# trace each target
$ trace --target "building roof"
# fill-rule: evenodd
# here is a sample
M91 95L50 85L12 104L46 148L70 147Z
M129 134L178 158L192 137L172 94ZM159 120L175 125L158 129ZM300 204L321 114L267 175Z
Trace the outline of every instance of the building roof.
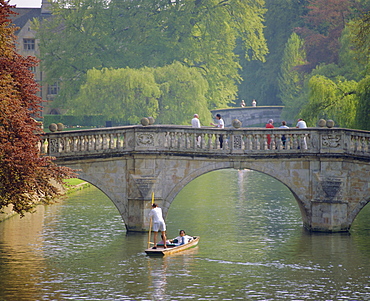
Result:
M21 29L23 28L28 21L28 20L32 20L35 18L42 18L49 17L52 15L50 14L46 14L41 12L43 8L13 8L12 10L18 14L16 15L11 16L11 18L14 24ZM16 33L17 34L18 30Z

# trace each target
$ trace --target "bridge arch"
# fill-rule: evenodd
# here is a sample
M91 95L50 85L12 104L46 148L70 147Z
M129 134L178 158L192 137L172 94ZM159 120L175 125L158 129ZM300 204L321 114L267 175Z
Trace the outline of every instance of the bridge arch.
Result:
M111 192L111 191L108 186L107 186L99 181L97 181L89 175L82 173L78 174L79 179L84 181L92 185L96 188L100 190L114 205L117 210L117 211L121 216L123 222L125 226L127 225L128 221L127 216L123 214L122 213L120 208L119 203L115 202L114 194L113 196Z
M168 195L164 203L164 211L167 215L170 206L176 197L184 187L194 180L202 175L206 174L213 171L225 169L231 169L240 170L240 168L235 168L233 162L224 162L216 166L213 164L208 164L198 169L196 169L191 172L174 185L172 190ZM305 203L300 199L295 189L297 187L290 187L288 182L285 177L280 177L279 174L275 174L272 169L269 173L263 168L256 166L250 167L252 166L245 165L243 169L247 169L262 173L271 177L282 183L291 192L295 199L301 212L301 215L303 223L306 224L309 219L308 215L309 209L305 207Z
M301 129L260 129L256 128L238 129L193 128L185 126L133 126L61 132L48 134L44 136L40 151L57 158L57 163L81 170L80 177L92 183L100 189L111 199L118 209L129 231L145 231L149 224L148 214L151 201L151 192L155 191L157 201L167 211L174 198L185 185L200 175L215 170L227 168L255 170L267 174L281 182L288 187L297 201L301 210L304 226L313 231L335 232L348 231L354 219L360 211L369 201L370 189L368 182L370 175L370 132L342 129L315 128ZM222 148L219 142L220 135L225 136ZM285 143L281 142L283 134L287 138Z

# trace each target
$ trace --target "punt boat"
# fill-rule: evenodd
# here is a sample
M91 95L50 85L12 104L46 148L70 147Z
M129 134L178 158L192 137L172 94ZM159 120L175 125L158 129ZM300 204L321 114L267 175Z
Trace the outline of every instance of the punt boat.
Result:
M158 244L156 249L151 248L145 249L145 253L150 256L163 256L170 255L176 253L181 252L194 247L198 244L200 238L199 236L195 236L192 238L194 239L189 242L185 244L181 245L173 244L172 243L165 245L168 247L164 249L163 245Z

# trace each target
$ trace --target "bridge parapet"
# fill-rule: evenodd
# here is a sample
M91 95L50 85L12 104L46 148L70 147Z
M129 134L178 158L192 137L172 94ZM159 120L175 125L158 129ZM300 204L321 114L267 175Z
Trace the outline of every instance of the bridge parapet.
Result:
M263 128L219 129L208 127L197 129L186 126L164 126L160 125L147 127L139 126L133 126L70 131L45 134L41 145L41 152L59 158L76 157L90 155L104 156L129 152L172 152L188 154L197 153L207 153L211 155L241 155L302 154L333 154L361 157L370 157L370 132L342 129L312 128L302 129L267 129ZM222 148L220 137L223 141Z

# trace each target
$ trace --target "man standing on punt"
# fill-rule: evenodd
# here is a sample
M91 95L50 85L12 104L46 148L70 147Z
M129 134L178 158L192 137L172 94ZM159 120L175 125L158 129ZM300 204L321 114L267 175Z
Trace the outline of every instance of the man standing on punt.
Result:
M154 241L154 245L153 249L157 249L157 238L159 229L162 233L164 245L164 248L167 248L166 243L166 225L164 220L163 217L161 208L156 205L158 204L153 203L152 205L152 209L149 214L149 217L152 217L153 221Z

